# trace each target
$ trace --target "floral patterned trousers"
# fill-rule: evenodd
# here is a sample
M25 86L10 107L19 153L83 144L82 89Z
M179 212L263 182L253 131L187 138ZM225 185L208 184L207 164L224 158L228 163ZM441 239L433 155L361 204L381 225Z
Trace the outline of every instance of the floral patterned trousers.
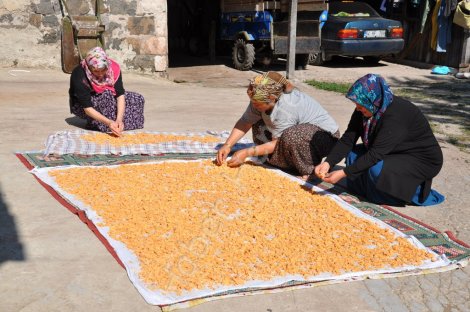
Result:
M145 100L143 96L134 92L128 92L126 91L124 95L125 97L125 109L123 122L125 130L143 129L144 124L144 106ZM109 90L105 90L103 93L92 95L91 101L92 103L92 107L100 113L109 119L114 120L116 119L117 111L117 102L115 97ZM108 126L102 123L97 121L86 115L82 107L76 103L71 103L71 113L79 117L87 120L87 126L93 129L103 132L108 132L109 130Z
M268 155L267 160L268 163L285 171L298 175L311 175L316 165L320 164L323 158L327 156L340 137L339 131L332 134L312 124L300 124L286 129L278 140L275 148L272 154ZM263 120L261 120L252 126L253 140L257 145L271 141L272 137Z

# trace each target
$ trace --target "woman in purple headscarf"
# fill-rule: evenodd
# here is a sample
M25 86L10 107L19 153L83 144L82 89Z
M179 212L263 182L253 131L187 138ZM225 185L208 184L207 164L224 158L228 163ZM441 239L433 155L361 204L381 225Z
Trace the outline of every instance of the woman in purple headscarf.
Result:
M73 71L71 75L69 92L71 113L79 117L87 120L87 127L91 129L106 132L111 132L119 137L124 130L142 129L144 122L144 100L143 96L137 93L125 91L123 86L122 75L120 67L115 61L108 57L103 49L99 47L95 47L88 52L86 57Z
M355 81L346 95L356 106L346 131L327 157L324 162L315 167L315 174L325 181L333 184L346 177L347 188L357 195L362 196L375 203L402 206L407 204L428 206L441 203L445 198L436 191L431 189L432 179L440 172L443 162L443 157L441 149L433 133L427 120L418 107L406 100L394 95L383 78L378 75L369 74ZM346 168L329 172L342 158L346 158ZM360 136L363 144L356 144Z

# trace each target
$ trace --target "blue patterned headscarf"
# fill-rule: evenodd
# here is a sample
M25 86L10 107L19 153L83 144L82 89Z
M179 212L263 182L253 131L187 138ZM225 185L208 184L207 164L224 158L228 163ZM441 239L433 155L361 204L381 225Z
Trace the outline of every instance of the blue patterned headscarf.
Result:
M362 138L364 144L367 148L369 144L369 135L374 129L378 121L384 113L393 100L393 94L390 88L386 82L381 76L373 74L367 74L359 79L352 85L345 97L362 106L372 113L372 117L368 118L364 117L363 124L364 130Z

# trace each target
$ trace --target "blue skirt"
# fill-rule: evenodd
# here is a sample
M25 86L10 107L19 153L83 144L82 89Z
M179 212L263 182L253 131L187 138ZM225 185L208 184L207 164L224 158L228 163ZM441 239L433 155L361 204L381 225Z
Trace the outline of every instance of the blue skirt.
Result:
M419 201L419 197L421 193L421 185L418 186L414 195L410 203L408 203L389 194L381 191L376 188L376 185L383 167L383 160L377 163L360 176L353 181L347 178L347 185L348 189L357 194L366 198L373 203L390 205L395 206L403 206L407 204L422 206L429 206L438 204L444 201L445 197L438 192L432 189L431 190L427 198L422 202ZM362 144L356 146L348 155L346 159L346 166L353 164L357 159L359 157L367 152L366 148Z

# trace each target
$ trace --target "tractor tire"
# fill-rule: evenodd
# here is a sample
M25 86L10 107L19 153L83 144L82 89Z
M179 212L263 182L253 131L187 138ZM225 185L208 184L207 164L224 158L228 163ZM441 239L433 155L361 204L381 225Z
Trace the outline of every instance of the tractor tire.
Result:
M235 68L239 70L244 71L250 70L253 66L255 59L255 50L253 44L249 43L242 39L237 39L234 44L232 52L232 57L233 63Z
M295 68L298 69L305 70L307 67L309 60L309 54L296 54L295 59Z
M319 66L323 64L324 62L322 57L322 53L320 52L318 53L310 53L309 56L309 63L310 65Z

